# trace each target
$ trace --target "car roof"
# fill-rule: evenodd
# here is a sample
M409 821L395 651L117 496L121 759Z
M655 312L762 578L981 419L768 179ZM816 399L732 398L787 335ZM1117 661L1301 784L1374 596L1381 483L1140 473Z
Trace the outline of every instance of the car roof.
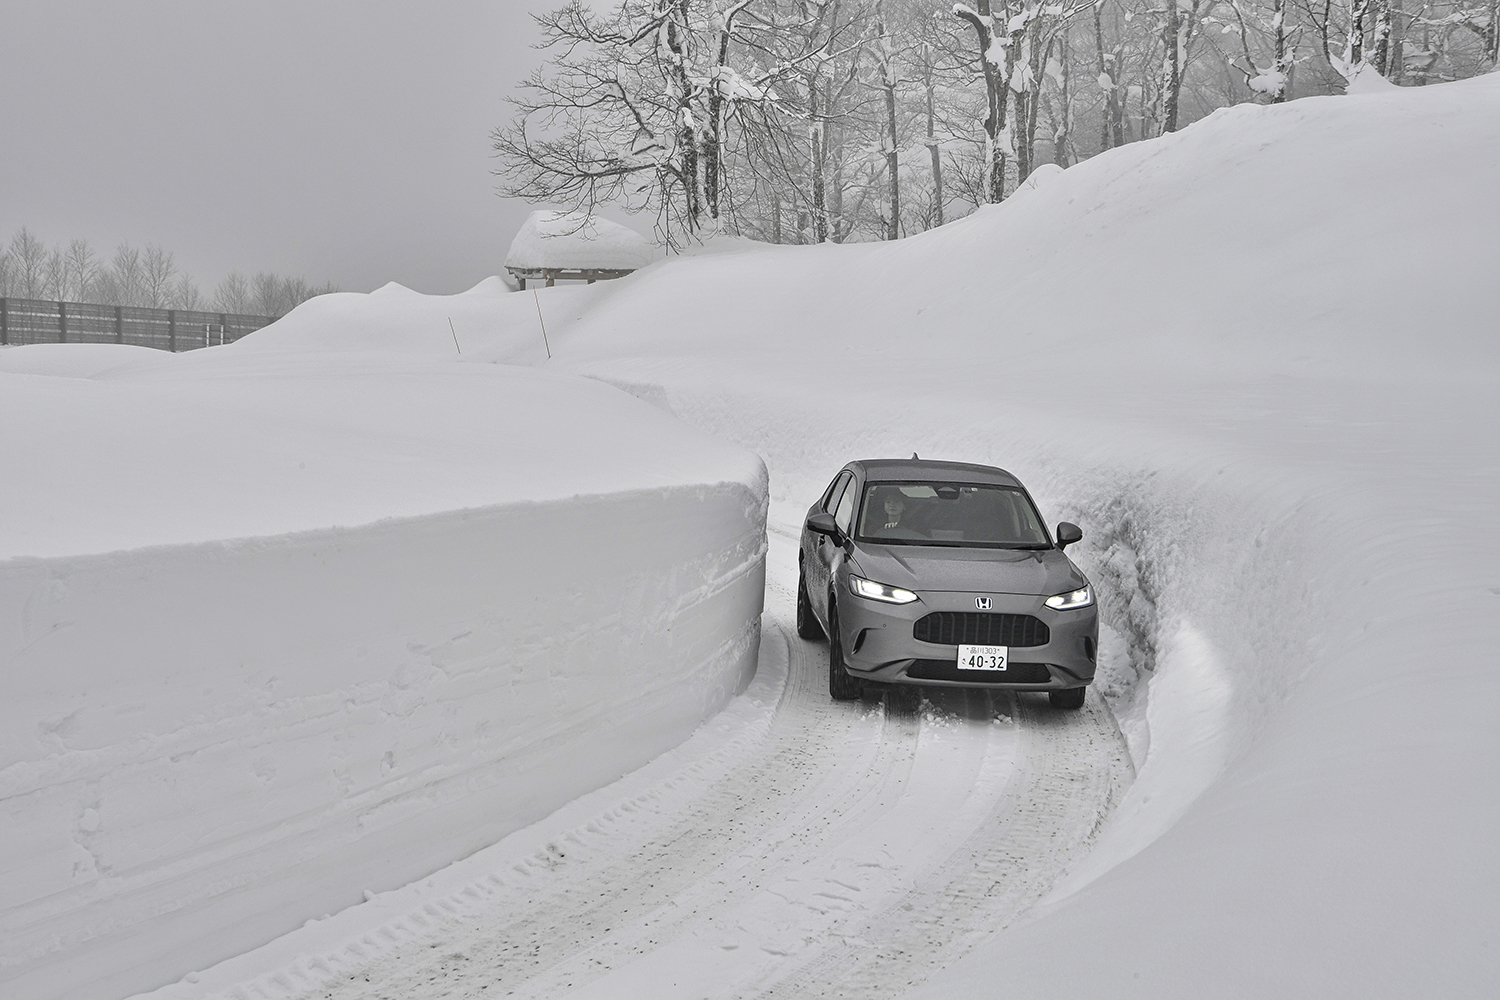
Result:
M852 462L846 466L867 480L936 481L972 482L1023 488L1018 480L1010 473L1000 468L969 463L914 459L871 459Z

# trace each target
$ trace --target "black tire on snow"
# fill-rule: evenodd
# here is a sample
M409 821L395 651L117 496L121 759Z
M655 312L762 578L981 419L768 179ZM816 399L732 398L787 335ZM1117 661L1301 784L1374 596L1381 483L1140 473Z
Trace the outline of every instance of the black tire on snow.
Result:
M829 609L829 688L831 697L837 701L850 701L860 698L862 684L845 671L836 606L830 594Z
M799 560L799 578L796 603L796 630L799 637L808 640L824 639L824 633L811 608L806 589L805 577Z
M907 684L892 685L888 695L888 705L896 711L903 714L910 715L916 714L920 709L923 697L920 686Z
M1049 692L1049 701L1053 708L1068 710L1075 710L1081 708L1085 701L1087 688L1083 687L1068 689Z

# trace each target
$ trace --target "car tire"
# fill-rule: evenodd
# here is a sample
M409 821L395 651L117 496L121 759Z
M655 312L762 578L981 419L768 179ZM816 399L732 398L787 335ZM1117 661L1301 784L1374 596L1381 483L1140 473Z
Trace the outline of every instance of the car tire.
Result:
M1075 710L1081 708L1085 701L1087 688L1083 687L1053 691L1049 692L1049 701L1053 708L1068 710Z
M892 685L888 697L888 704L897 712L904 715L914 715L920 710L923 697L920 686L905 684Z
M799 637L806 640L815 640L824 638L824 633L812 610L806 588L806 583L800 560L799 563L799 578L796 602L796 630Z
M836 606L830 594L829 609L829 689L831 697L837 701L851 701L860 698L862 686L859 680L849 675L845 668Z

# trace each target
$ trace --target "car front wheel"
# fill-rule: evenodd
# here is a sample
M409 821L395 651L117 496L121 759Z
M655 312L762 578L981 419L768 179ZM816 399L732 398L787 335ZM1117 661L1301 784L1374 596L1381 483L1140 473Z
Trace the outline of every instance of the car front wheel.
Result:
M829 608L829 687L832 698L837 701L850 701L860 697L862 685L859 681L848 674L845 668L836 605L830 595Z
M806 586L805 576L799 560L799 578L796 602L796 629L799 637L808 640L814 640L823 638L824 634L811 608Z
M1081 708L1085 701L1087 688L1082 687L1069 689L1049 692L1049 700L1051 705L1058 709L1075 710Z

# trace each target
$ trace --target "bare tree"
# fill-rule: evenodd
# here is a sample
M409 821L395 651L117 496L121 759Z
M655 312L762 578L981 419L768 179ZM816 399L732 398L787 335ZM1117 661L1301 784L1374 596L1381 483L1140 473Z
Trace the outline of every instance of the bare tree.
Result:
M951 33L943 31L945 21L929 3L918 6L910 22L914 40L910 50L912 73L918 85L918 117L922 125L922 143L928 154L931 187L924 228L944 225L946 197L943 180L942 145L944 136L940 132L940 109L946 95L963 72L961 61L952 57L959 47L953 42Z
M1121 84L1123 64L1122 47L1118 40L1121 34L1116 23L1115 45L1107 50L1105 45L1102 12L1106 0L1098 0L1093 6L1093 13L1098 71L1097 83L1105 96L1100 125L1100 149L1107 149L1124 144L1124 95Z
M1191 50L1202 24L1199 12L1205 1L1212 4L1213 0L1166 0L1165 14L1160 23L1160 34L1163 56L1159 96L1160 108L1159 119L1161 133L1175 132L1179 127L1180 103L1186 69L1191 56Z
M1010 67L1014 61L1020 40L1011 37L1008 19L996 16L990 0L977 0L974 8L960 2L954 5L953 14L970 24L975 34L975 45L982 69L989 111L983 123L986 136L984 194L986 202L1000 202L1004 196L1004 180L1007 155L1013 152L1012 134L1007 131ZM1005 20L1004 30L997 32L999 20Z
M116 250L108 266L102 273L99 280L101 298L125 306L147 305L144 288L144 270L140 251L123 242Z
M90 301L96 283L101 271L101 263L87 239L72 239L65 253L67 264L68 280L72 296L79 301Z
M45 294L50 298L60 301L87 301L99 272L99 264L86 240L74 239L65 250L57 246L47 256L45 268Z
M225 313L244 314L248 313L251 307L251 297L249 284L243 275L237 272L231 272L222 279L216 287L213 300L213 304L217 310Z
M12 238L7 254L9 260L13 286L16 293L26 298L41 298L46 294L49 253L40 239L23 226Z
M1041 160L1067 166L1102 149L1176 130L1222 106L1341 92L1344 70L1362 59L1403 85L1469 76L1495 66L1500 0L1103 0L734 0L618 0L606 14L595 14L577 1L538 20L556 56L536 78L512 125L494 133L510 193L591 210L605 200L655 211L669 240L719 224L781 243L894 237L947 220L950 202L997 202Z
M280 317L307 300L322 294L337 292L339 288L330 282L315 288L303 277L283 277L269 272L259 272L247 284L239 274L232 274L222 281L216 293L216 302L223 311L248 311L258 315Z
M67 277L67 262L61 248L54 248L47 256L44 267L44 293L47 298L58 300L70 299Z
M290 311L303 302L313 297L315 293L305 278L298 277L294 278L288 277L281 279L278 304L282 315Z
M607 14L597 15L579 0L535 18L544 35L539 47L556 49L556 57L521 85L512 122L491 133L504 194L569 206L585 217L603 202L616 201L633 210L654 211L668 240L717 223L723 209L727 135L742 105L768 103L767 80L749 80L733 65L740 19L752 0L718 4L702 0L625 0Z
M898 87L902 81L899 65L904 49L893 36L894 25L889 15L890 0L876 0L876 35L873 48L876 84L883 98L885 128L880 140L880 148L884 158L888 192L888 213L885 238L893 241L900 237L901 207L899 153L901 142L901 130L898 115Z
M141 259L141 287L144 300L143 304L153 308L166 308L171 298L173 281L177 274L173 254L154 244L147 244Z
M259 272L250 281L249 287L250 295L250 307L257 315L278 316L283 315L280 278L273 273Z
M1239 67L1234 59L1229 62L1242 73L1245 84L1251 92L1268 96L1271 103L1284 103L1288 98L1295 61L1297 32L1289 32L1286 20L1286 0L1271 0L1271 7L1251 7L1243 0L1226 0L1235 20L1245 67ZM1269 64L1261 65L1251 50L1258 48L1268 50Z
M179 273L176 279L172 282L168 302L170 307L181 310L200 310L205 308L206 303L196 283L185 273Z

